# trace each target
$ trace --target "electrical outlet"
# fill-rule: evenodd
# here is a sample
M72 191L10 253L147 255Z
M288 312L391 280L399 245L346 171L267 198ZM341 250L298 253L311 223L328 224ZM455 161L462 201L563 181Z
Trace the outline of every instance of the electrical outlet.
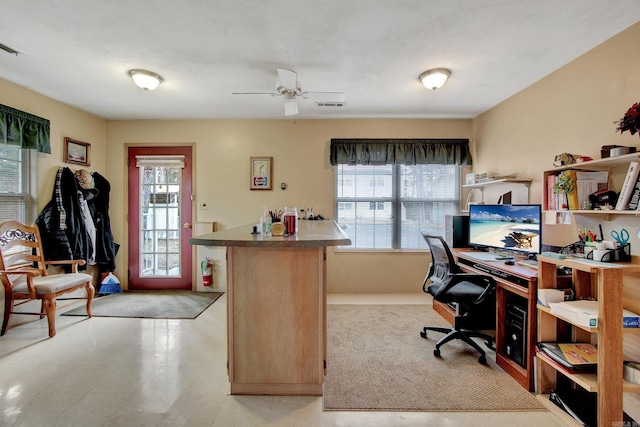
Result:
M198 209L201 210L206 210L207 208L207 203L205 202L200 202L202 203L198 203Z

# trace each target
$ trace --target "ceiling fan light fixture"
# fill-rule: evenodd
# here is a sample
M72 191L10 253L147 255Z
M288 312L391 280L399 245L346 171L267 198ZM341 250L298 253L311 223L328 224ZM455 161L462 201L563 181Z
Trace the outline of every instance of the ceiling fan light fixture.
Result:
M436 68L424 72L419 76L419 80L426 88L434 91L442 87L447 80L451 76L451 71L447 69L443 68Z
M154 90L163 82L163 78L159 75L155 73L149 71L137 69L129 70L129 75L133 80L136 85L145 91Z

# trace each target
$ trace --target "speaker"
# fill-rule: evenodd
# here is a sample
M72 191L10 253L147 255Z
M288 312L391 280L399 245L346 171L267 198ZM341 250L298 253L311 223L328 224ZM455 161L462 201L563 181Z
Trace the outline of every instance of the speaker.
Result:
M450 247L455 248L469 248L469 216L449 215L445 215L445 240Z
M526 369L526 358L525 358L527 347L526 337L527 323L527 312L526 308L520 306L512 303L508 303L506 309L505 349L508 356L522 367Z

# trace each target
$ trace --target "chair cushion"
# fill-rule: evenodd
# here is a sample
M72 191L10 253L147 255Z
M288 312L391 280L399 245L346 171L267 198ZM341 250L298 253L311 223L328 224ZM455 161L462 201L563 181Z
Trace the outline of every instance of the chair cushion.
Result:
M43 276L38 276L33 278L33 282L36 289L36 293L39 295L51 294L69 289L81 284L92 281L92 276L84 273L70 273L68 274L59 274ZM26 281L21 281L13 287L13 292L24 293L28 293L28 289Z
M444 303L454 302L471 303L475 301L484 291L484 288L477 285L471 282L466 281L462 281L456 284L443 295L437 296L438 293L445 284L439 281L434 281L427 289L428 293L432 295L437 300Z

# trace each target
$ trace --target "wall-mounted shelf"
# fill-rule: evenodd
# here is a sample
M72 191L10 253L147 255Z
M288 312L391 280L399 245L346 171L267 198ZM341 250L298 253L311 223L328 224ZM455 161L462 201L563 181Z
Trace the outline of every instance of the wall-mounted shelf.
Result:
M640 152L639 152L618 156L598 159L571 164L549 169L548 172L557 171L561 171L569 169L599 169L603 170L611 167L628 165L630 161L636 161L640 160Z
M528 188L532 180L528 179L508 178L499 179L471 184L463 185L462 188L483 188L487 186L495 185L499 184L518 183L525 185Z

